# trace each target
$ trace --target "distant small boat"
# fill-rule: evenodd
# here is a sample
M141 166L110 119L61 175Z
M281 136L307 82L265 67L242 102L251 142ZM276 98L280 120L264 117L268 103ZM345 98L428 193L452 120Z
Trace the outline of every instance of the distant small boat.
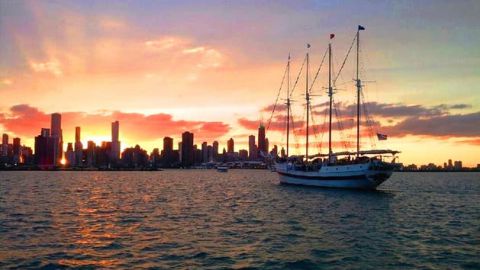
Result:
M227 166L217 166L217 171L220 172L228 172L229 167Z

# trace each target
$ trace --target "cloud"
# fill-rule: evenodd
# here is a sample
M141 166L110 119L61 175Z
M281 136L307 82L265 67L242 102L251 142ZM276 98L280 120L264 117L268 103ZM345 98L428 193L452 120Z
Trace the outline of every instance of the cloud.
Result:
M6 78L4 79L2 79L1 82L2 84L7 85L12 85L13 83L14 82L10 79Z
M74 127L81 126L83 130L89 130L94 133L104 129L108 132L110 123L116 120L120 121L121 131L121 136L128 138L133 141L150 141L159 139L165 136L178 136L183 132L188 130L194 133L197 139L211 140L222 136L227 133L230 129L229 125L222 122L192 121L186 120L177 120L168 114L160 113L149 115L137 113L128 113L117 111L109 112L104 111L97 113L73 112L62 112L62 128L65 133L73 133ZM36 108L26 104L16 105L11 107L8 113L0 114L0 124L3 125L7 132L11 132L19 136L25 136L32 137L38 135L41 127L50 127L50 114L41 111ZM67 137L64 141L69 141Z
M34 61L30 62L30 66L34 72L45 72L50 73L58 77L62 75L63 73L60 67L60 63L56 60L51 60L53 61L43 62L36 62Z
M383 126L381 129L391 135L395 136L418 135L422 135L442 137L476 137L480 136L480 112L473 113L467 114L443 115L426 118L416 117L410 117L392 126Z
M374 132L378 132L385 133L393 137L402 137L409 135L441 137L480 137L480 112L464 114L451 114L450 110L460 110L473 107L468 104L442 104L434 106L410 105L399 103L388 104L388 103L371 102L366 104L370 115L377 120L388 120L386 121L378 121L370 120L370 125ZM342 113L341 117L341 127L338 123L335 115L332 130L353 130L356 126L356 121L352 118L352 114L357 109L355 104L336 103L338 110ZM270 130L281 131L285 131L285 117L284 112L285 106L281 104L276 109L279 113L273 118ZM243 127L250 130L258 129L258 121L252 121L241 117L237 122ZM318 123L318 118L316 123L311 123L311 130L319 133L328 131L328 123ZM296 134L301 135L305 133L305 123L297 118ZM316 115L324 115L326 111L325 107L328 103L316 105L316 109L321 108L313 113ZM262 108L260 112L268 112L273 110L273 104ZM366 126L365 120L361 122L362 127Z

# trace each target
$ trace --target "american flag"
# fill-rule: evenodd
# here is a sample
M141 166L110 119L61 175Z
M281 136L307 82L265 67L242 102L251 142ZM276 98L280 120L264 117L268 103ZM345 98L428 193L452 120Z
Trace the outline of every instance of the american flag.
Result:
M387 140L387 136L388 135L384 134L377 133L377 136L378 140Z

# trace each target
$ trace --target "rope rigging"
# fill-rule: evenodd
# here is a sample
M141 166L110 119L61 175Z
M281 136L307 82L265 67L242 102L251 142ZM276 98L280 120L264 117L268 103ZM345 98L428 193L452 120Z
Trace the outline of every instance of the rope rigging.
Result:
M285 70L283 76L278 92L274 105L270 118L268 122L267 128L265 129L269 130L270 125L275 111L276 109L283 85L285 81L286 76L288 68L288 63L287 66L286 65Z
M339 70L337 75L333 81L333 84L335 84L343 69L350 53L354 45L357 38L356 34L350 46L349 50L348 50L343 62Z
M320 71L322 66L323 66L324 61L328 52L328 48L326 49L321 62L313 80L311 85L309 89L309 91L310 93L315 83Z

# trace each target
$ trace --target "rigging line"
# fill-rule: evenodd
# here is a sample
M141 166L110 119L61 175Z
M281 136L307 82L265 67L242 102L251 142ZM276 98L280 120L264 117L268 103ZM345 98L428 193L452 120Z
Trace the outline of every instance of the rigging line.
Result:
M293 116L294 115L290 115L292 124L292 130L296 148L300 148L298 147L299 145L299 141L298 137L296 133L295 124Z
M310 109L312 112L310 115L312 122L312 128L314 136L317 141L316 145L317 147L317 151L318 149L320 154L320 152L318 138L317 126L315 125L314 116L313 118L314 113L313 109L310 103Z
M339 129L340 135L342 142L343 145L345 150L348 150L348 146L347 148L345 137L343 131L344 129L343 124L341 120L341 116L339 111L337 108L337 104L338 103L334 102L334 109L337 121L337 125Z
M375 132L373 129L373 121L369 113L368 112L367 107L365 103L365 98L362 90L361 93L361 101L364 112L365 118L370 135L369 137L372 148L376 148L375 140L374 138Z
M315 83L320 71L325 59L328 52L328 48L327 48L324 54L321 62L319 68L318 68L314 78L311 85L309 89L309 91L310 93Z
M286 67L285 68L285 69L281 83L274 105L270 118L268 122L268 124L266 130L269 130L270 125L274 114L276 109L281 92L281 90L283 87L288 69L288 63Z
M348 51L340 68L337 74L337 75L333 81L334 83L335 84L343 69L347 59L348 59L348 57L352 49L357 38L357 35L355 35L355 36Z
M299 79L305 65L307 57L305 55L305 57L300 70L298 74L294 84L291 91L290 92L288 96L291 97L292 93L293 95L293 91L294 91Z
M325 124L327 124L326 121L327 123L328 110L325 109L324 112L324 117L322 126L322 130L320 142L320 150L322 147L324 134L326 133L325 130L327 125Z

